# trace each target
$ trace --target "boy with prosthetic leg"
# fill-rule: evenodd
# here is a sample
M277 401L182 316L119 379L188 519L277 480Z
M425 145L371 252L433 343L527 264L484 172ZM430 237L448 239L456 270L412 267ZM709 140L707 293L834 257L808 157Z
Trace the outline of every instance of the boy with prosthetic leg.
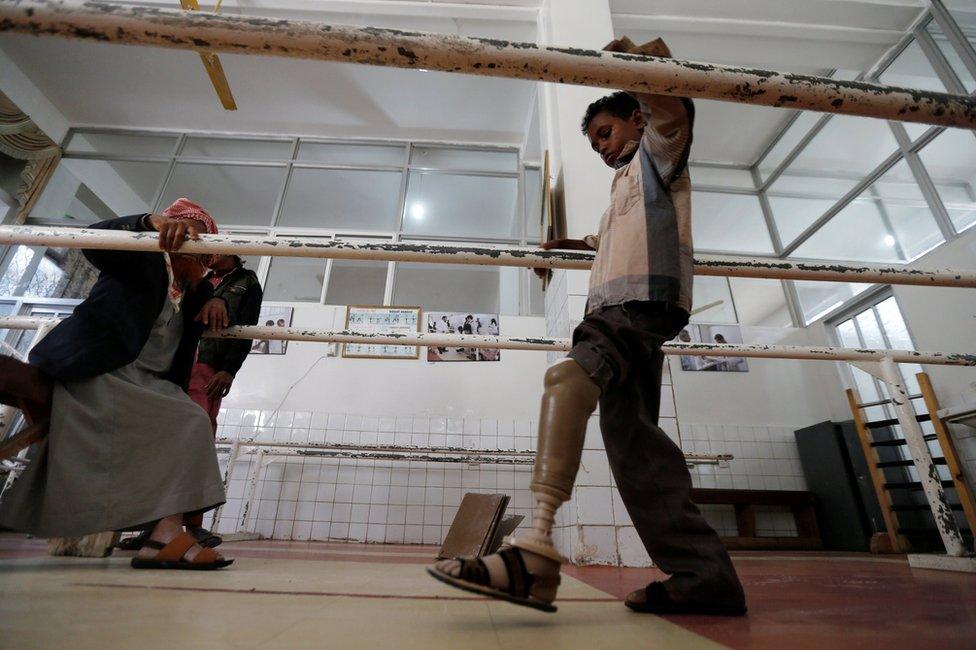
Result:
M602 219L598 236L550 242L544 248L597 249L591 275L586 317L575 331L569 356L546 371L538 436L538 446L531 487L536 503L530 532L507 540L508 546L488 557L444 560L427 570L432 576L452 586L546 611L553 611L561 564L567 561L553 546L551 533L557 508L570 497L580 463L587 420L598 405L605 448L620 494L650 557L669 577L631 593L624 603L636 612L741 615L746 611L743 589L720 539L690 500L691 480L681 451L657 425L663 362L662 345L678 334L689 318L693 269L690 214L690 182L687 171L694 107L689 99L619 92L592 103L584 116L582 130L605 163L617 170L611 189L611 204ZM637 47L626 37L607 46L608 51L670 56L661 39Z

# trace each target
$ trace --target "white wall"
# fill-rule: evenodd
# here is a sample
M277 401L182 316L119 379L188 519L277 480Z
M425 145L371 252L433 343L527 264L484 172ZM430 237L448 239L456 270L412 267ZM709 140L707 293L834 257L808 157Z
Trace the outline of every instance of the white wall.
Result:
M677 359L671 357L671 363L678 418L682 426L695 424L704 425L781 426L800 428L829 419L832 415L831 403L843 402L843 388L834 362L769 359L748 359L748 373L725 373L682 371ZM743 341L748 344L764 344L813 346L826 345L822 329L741 327Z
M897 286L893 291L917 349L969 353L976 351L976 289ZM942 408L976 402L976 368L928 365L923 367L932 380L934 390ZM920 268L945 268L973 271L976 267L976 227L961 237L917 260L914 265ZM976 485L976 429L963 425L950 425L957 449L971 485Z
M455 362L427 363L424 348L418 360L390 360L348 359L326 356L328 347L321 343L289 342L287 355L251 355L240 372L230 394L223 403L226 408L253 409L273 409L280 406L283 410L369 415L536 418L546 362L545 354L531 351L502 350L500 362ZM344 329L345 308L304 303L273 303L295 307L293 326L314 329ZM545 320L538 317L501 316L500 321L502 336L540 336L544 334Z

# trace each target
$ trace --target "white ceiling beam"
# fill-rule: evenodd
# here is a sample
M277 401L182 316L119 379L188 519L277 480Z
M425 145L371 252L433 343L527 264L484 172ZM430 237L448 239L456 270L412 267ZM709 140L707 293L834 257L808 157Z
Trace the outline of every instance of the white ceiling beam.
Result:
M220 12L229 14L283 17L300 14L304 16L326 16L330 14L347 14L472 20L485 20L511 22L535 22L540 11L535 0L504 0L498 3L470 2L455 0L451 2L408 0L225 0L221 5ZM173 8L175 0L134 0L124 3L130 5L169 8ZM201 11L213 10L214 1L201 2Z
M723 36L762 37L782 39L798 39L831 42L852 42L864 44L889 44L895 42L903 36L903 32L894 30L765 21L677 16L652 16L633 14L611 14L617 32L636 30L658 33L714 34Z

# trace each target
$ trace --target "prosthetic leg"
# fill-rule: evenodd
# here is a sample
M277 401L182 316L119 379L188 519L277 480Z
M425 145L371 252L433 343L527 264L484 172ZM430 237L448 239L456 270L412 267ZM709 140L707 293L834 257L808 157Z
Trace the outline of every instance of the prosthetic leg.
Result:
M575 360L568 358L551 367L545 375L545 390L542 400L538 434L537 452L531 487L535 501L531 532L521 537L512 537L507 540L510 545L561 563L569 561L555 550L551 535L557 509L570 498L580 464L588 418L596 408L600 397L600 389Z
M560 581L559 566L568 560L554 549L551 535L556 512L561 504L570 498L580 463L588 417L596 408L601 391L574 359L566 359L550 368L546 373L538 436L538 446L531 487L536 503L533 515L532 530L522 537L506 539L507 545L497 553L483 558L456 558L439 562L427 570L431 576L454 587L548 612L557 611L553 604Z

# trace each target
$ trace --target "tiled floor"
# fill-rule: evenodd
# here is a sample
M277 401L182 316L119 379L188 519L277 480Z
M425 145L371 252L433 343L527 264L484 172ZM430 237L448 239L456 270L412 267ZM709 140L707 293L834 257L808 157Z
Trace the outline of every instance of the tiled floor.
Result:
M735 647L843 648L850 647L970 647L976 631L976 581L972 576L910 569L903 558L817 554L739 554L734 557L750 598L750 615L745 619L665 618L630 613L619 601L624 594L661 575L654 570L572 566L565 572L558 614L548 615L451 590L422 573L434 551L433 547L329 543L241 542L224 544L222 551L238 560L230 569L214 573L133 571L123 553L104 560L47 557L43 543L10 535L0 537L0 647L184 647L192 645L219 647L440 648L647 648L715 647L715 642Z

